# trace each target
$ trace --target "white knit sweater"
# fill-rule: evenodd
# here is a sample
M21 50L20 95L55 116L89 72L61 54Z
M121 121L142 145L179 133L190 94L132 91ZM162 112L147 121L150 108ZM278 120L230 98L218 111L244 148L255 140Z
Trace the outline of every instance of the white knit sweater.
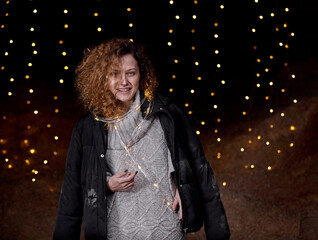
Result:
M126 192L116 192L109 197L107 201L107 239L129 240L133 239L142 240L148 239L155 240L175 240L184 239L181 229L181 223L178 218L178 213L172 212L172 206L175 189L175 185L171 176L174 170L172 166L170 153L166 143L164 133L158 118L154 116L144 120L139 108L140 101L138 91L134 102L127 115L119 121L108 121L109 126L108 131L108 141L106 161L111 171L115 173L128 169L128 172L139 171L135 178L135 186L130 190Z

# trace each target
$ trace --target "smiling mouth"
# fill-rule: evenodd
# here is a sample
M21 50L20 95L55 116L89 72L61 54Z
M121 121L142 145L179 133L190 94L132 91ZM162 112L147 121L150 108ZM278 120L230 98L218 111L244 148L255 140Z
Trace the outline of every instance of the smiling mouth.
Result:
M123 89L118 89L118 92L127 92L131 90L131 88L127 88Z

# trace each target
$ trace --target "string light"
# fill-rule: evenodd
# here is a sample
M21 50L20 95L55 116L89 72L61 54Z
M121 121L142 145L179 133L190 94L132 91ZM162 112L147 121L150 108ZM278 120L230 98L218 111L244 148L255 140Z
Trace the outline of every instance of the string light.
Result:
M209 39L211 43L208 51L213 61L209 62L204 58L200 59L202 51L199 41L199 37L202 32L197 26L203 16L200 10L200 1L193 1L193 8L187 13L180 12L174 1L170 0L165 3L169 5L171 12L169 22L166 31L167 37L164 41L164 45L168 48L170 56L168 63L172 63L169 67L167 93L172 94L180 94L180 88L176 82L181 80L183 67L185 62L190 62L194 68L189 87L184 90L185 94L184 106L191 117L195 122L198 135L203 133L203 128L209 128L211 134L216 134L213 140L221 144L226 141L221 135L221 118L224 108L222 100L221 91L234 87L232 81L224 76L223 72L226 67L223 60L224 54L221 43L222 43L224 25L222 20L225 6L221 2L217 2L213 22L209 22ZM251 36L257 37L262 31L264 25L271 25L271 31L277 34L288 33L288 38L281 37L276 39L274 34L271 39L276 42L272 52L264 51L258 42L254 42L251 48L255 50L255 57L252 62L255 66L254 79L252 86L253 92L243 92L239 99L233 99L244 102L239 112L248 122L253 120L253 112L251 106L261 99L261 103L266 105L267 113L284 117L285 121L290 120L288 113L280 112L278 106L274 104L273 93L279 89L281 99L285 92L286 98L290 97L288 85L278 83L276 79L271 78L274 67L280 64L281 56L292 48L290 38L295 36L294 32L290 31L290 24L281 15L283 10L287 15L291 10L287 7L282 9L268 9L271 11L262 11L262 1L254 0L260 11L255 13L255 18L249 27ZM73 14L72 9L62 9L58 12L61 16L61 21L58 28L60 32L55 41L58 54L59 69L56 74L55 82L58 92L73 80L67 72L72 72L72 66L69 57L75 55L68 40L68 34L72 32L73 24L68 18ZM36 55L42 55L41 46L43 42L31 35L43 30L40 26L33 24L25 27L24 31L28 33L26 44L30 47L23 63L27 67L21 78L12 73L4 80L11 82L12 86L22 80L32 83L35 78L33 72L37 66ZM28 107L29 113L40 116L44 113L34 100L40 92L39 87L34 84L23 89L25 93L29 93L27 99L23 99L23 106ZM132 41L136 35L136 10L134 6L125 6L121 10L127 20L125 24L129 37ZM210 118L199 117L195 108L197 105L196 98L202 98L203 88L208 80L213 82L211 89L206 89L205 94L209 96L208 109ZM252 127L248 125L248 132L250 136L246 139L249 145L257 144L256 138L260 143L274 149L280 148L269 138L270 132L258 135L257 131L252 131ZM107 28L102 25L103 12L97 8L87 14L98 24L92 26L92 30L101 37L107 32ZM177 36L182 36L182 31L186 31L192 42L187 47L187 52L182 57L179 52L183 54L182 43ZM6 44L11 43L12 47L0 52L9 59L14 55L15 39L7 39ZM55 113L63 112L59 96L53 96L54 102L51 107L51 111ZM54 134L55 125L53 121L44 125L52 134L50 139L58 143L59 137ZM15 88L10 86L4 93L13 99L17 96ZM42 14L41 9L33 7L28 10L32 16ZM206 65L214 71L211 77L204 74ZM292 133L298 129L292 122L287 126ZM270 170L275 169L270 161L262 166ZM245 145L239 150L245 154L249 152L249 147ZM35 160L30 158L24 161L28 165L33 165ZM295 81L296 75L289 70L289 78ZM266 123L267 129L275 131L273 124ZM31 121L26 123L28 129L35 128ZM6 32L10 26L4 23L1 27ZM221 151L217 149L216 159L221 159ZM58 151L51 150L50 155L58 156ZM288 101L294 104L298 103L297 99L293 98ZM41 159L41 164L48 165L48 160ZM7 71L7 65L3 64L1 70ZM294 143L290 142L288 147L293 147ZM282 150L278 149L277 154L281 154ZM283 51L281 55L277 55L278 51ZM284 66L289 67L287 60ZM4 16L12 16L9 12ZM15 169L17 165L10 164ZM267 138L271 141L263 141ZM248 168L254 168L252 164ZM30 147L32 142L28 141ZM278 45L281 49L277 50Z

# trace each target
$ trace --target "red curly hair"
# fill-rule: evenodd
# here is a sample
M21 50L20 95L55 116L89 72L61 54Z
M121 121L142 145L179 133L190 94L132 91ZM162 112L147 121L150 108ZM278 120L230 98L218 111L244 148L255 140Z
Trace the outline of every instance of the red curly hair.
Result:
M145 53L143 46L126 39L115 38L110 40L103 42L98 45L84 51L84 56L75 71L75 87L79 93L79 97L84 106L94 114L106 118L111 118L119 116L123 114L127 111L122 104L110 91L107 84L111 65L118 64L119 60L123 55L130 54L134 57L138 64L140 73L140 86L149 102L153 100L154 92L158 88L158 83L153 66Z

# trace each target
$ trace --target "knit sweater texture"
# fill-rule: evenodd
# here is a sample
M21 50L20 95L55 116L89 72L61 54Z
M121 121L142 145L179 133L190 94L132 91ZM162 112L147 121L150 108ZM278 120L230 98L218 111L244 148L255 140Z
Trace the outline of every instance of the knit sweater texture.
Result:
M127 114L122 118L107 121L108 127L108 137L106 161L112 173L122 172L127 169L128 172L139 171L135 178L135 185L131 190L124 192L116 192L110 195L107 200L107 239L117 239L121 240L128 239L177 240L184 239L181 229L181 223L178 217L178 213L173 212L172 207L174 196L176 190L172 175L174 171L171 161L170 153L166 143L164 133L158 118L154 116L143 118L140 109L140 104L139 92L136 93L135 100Z

